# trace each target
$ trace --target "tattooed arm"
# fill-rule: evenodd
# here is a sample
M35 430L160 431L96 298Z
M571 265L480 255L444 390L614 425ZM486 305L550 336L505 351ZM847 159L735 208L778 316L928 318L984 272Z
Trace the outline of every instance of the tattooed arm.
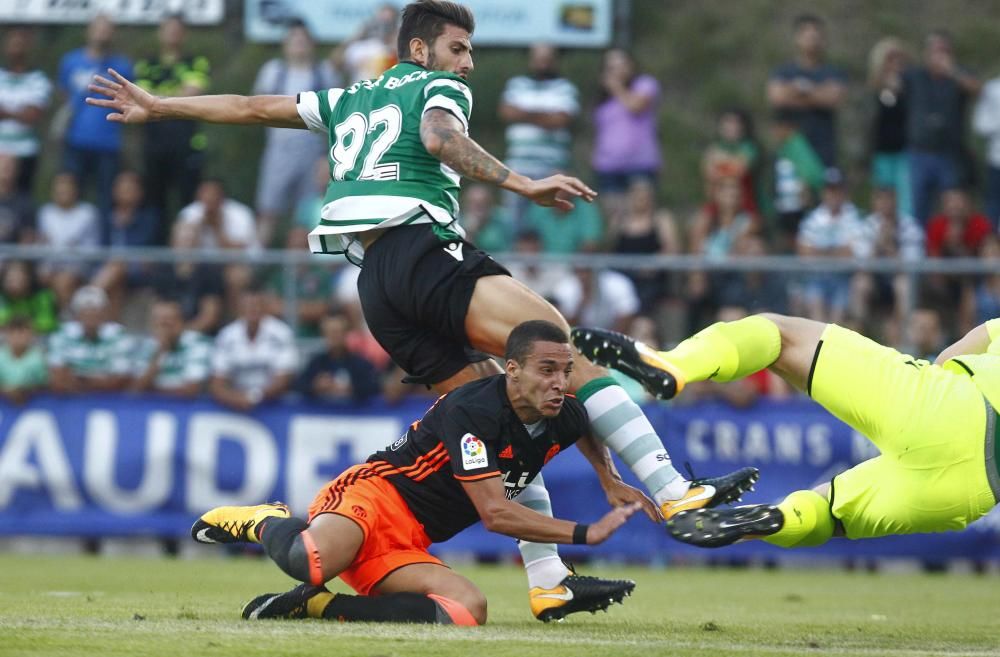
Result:
M498 186L524 196L543 206L555 206L565 210L572 209L572 204L567 198L579 197L590 203L597 194L576 178L559 174L540 180L534 180L512 171L465 134L462 125L454 115L443 109L433 108L425 112L421 121L420 132L422 143L430 154L464 177Z

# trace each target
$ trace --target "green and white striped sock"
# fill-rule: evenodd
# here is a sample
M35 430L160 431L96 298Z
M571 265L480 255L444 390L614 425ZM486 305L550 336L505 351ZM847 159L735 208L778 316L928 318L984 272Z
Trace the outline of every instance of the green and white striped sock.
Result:
M688 491L689 483L673 466L671 459L662 442L641 409L611 377L600 377L587 382L575 394L587 410L593 435L621 458L630 470L636 475L658 504L680 498Z

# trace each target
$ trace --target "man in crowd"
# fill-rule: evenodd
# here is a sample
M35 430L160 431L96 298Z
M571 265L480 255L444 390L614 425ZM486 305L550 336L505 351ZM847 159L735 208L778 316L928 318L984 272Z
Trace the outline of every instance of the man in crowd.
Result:
M825 22L816 15L801 15L794 20L794 38L796 53L795 60L779 67L772 73L767 86L767 98L772 109L787 112L792 116L797 127L803 133L826 167L835 165L837 156L836 113L846 98L845 78L842 72L825 62Z
M98 13L87 26L86 45L63 56L59 64L58 88L66 100L62 167L76 176L83 193L93 184L97 205L102 213L110 210L113 181L119 170L122 147L122 129L120 125L106 120L107 110L89 105L85 101L89 82L94 74L105 71L110 67L130 75L132 68L128 59L112 50L115 27L110 17Z
M216 339L211 361L212 377L210 383L210 393L217 402L239 411L249 412L262 403L279 398L290 389L298 363L298 354L293 332L286 323L265 313L266 296L260 289L249 289L242 296L240 318L223 328Z
M4 60L0 70L0 154L15 156L19 162L18 190L24 193L31 194L40 146L40 140L37 127L50 103L52 84L43 71L31 68L30 58L34 42L34 33L25 27L15 27L8 30L4 41L3 54Z
M183 121L163 121L145 126L145 138L143 151L147 193L150 203L164 212L164 216L171 216L169 211L192 201L201 175L206 139L197 123ZM185 52L186 27L178 14L164 16L157 33L159 48L158 54L136 61L135 71L137 84L153 94L174 97L185 97L205 93L210 83L210 64L206 57ZM163 226L161 240L166 241L169 227Z
M150 335L140 344L136 359L139 366L132 388L139 392L149 391L184 398L192 398L201 393L208 378L211 353L211 343L205 336L184 328L184 320L180 303L171 299L159 299L150 310Z
M313 189L314 162L324 155L325 144L319 136L305 131L277 128L268 128L265 148L261 157L256 200L259 240L262 245L269 246L277 230L280 217L291 213L299 202L310 195ZM339 79L328 61L318 61L315 56L315 44L307 26L301 21L289 23L282 46L282 57L269 60L260 68L253 89L254 94L291 95L303 89L317 90L337 86Z
M324 342L324 350L312 358L299 379L299 388L308 397L323 400L352 400L363 403L379 393L381 386L378 373L372 364L359 355L351 352L348 347L347 338L350 328L350 321L345 313L331 313L321 320L321 330Z
M926 225L942 191L960 186L967 181L964 146L967 107L970 100L977 96L981 88L980 81L957 64L950 35L939 30L930 33L925 40L923 65L909 69L904 74L904 93L907 99L907 140L913 199L913 212L917 220Z
M118 392L126 389L131 380L132 368L131 358L133 342L120 324L106 320L110 302L102 288L88 285L80 288L72 297L70 309L77 320L65 323L50 338L48 356L50 387L53 392L64 394L79 394L91 392Z
M529 50L528 74L515 76L506 82L500 101L498 116L507 126L505 131L506 149L505 165L532 178L543 178L569 169L572 143L569 128L579 112L578 90L572 82L559 74L557 49L551 45L539 43L531 46ZM518 194L508 193L505 205L511 213L516 227L521 228L523 216L531 202Z

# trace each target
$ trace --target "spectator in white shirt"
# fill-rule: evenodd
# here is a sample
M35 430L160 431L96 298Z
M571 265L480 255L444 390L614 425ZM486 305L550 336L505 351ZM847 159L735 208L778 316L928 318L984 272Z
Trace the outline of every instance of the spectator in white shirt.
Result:
M77 249L95 247L100 244L101 228L99 213L94 205L81 201L75 175L63 171L53 178L51 189L51 201L40 208L38 215L39 242L49 246L54 254L64 255L65 259L54 259L45 263L41 270L43 280L54 289L60 308L67 308L74 292L94 268L94 264L83 261L72 255Z
M849 201L844 178L839 169L831 168L825 172L821 203L799 225L797 240L797 253L804 257L818 256L829 257L860 257L864 255L865 245L861 217L856 207ZM850 280L849 274L840 272L823 272L806 276L801 292L805 316L818 321L840 323L844 321L849 302Z
M984 206L988 218L996 227L1000 222L1000 76L986 83L975 107L973 118L973 127L976 132L987 140L986 160L987 166Z
M291 387L298 364L298 354L293 331L285 322L265 314L266 296L261 290L253 289L245 292L242 297L240 318L223 328L216 339L212 360L211 396L219 403L242 412L251 411L263 402L281 397Z
M859 226L859 234L854 242L854 255L859 258L898 258L905 261L914 261L924 256L924 232L914 217L899 212L895 187L879 187L872 192L872 212L864 218ZM868 309L875 307L891 307L893 319L898 321L910 313L906 305L911 298L910 276L903 274L872 274L868 272L857 272L851 277L850 316L857 318L868 316Z
M608 328L623 332L627 331L630 323L640 308L640 301L633 282L622 273L612 270L596 270L577 268L574 276L565 277L553 291L557 306L572 324Z
M194 226L198 228L197 243L201 248L211 250L222 249L241 250L251 254L259 249L255 215L248 206L226 196L226 187L222 180L214 178L201 181L196 193L196 200L181 210L178 217L177 226ZM238 313L237 301L250 282L252 270L245 264L229 264L224 269L226 297L230 313Z

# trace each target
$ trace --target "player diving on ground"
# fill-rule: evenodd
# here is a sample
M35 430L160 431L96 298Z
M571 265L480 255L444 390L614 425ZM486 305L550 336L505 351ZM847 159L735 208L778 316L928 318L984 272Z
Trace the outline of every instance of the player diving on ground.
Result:
M608 451L591 437L584 405L567 394L574 356L566 333L550 322L528 321L514 328L507 343L506 372L462 385L443 397L396 442L369 457L365 463L351 467L317 493L306 520L290 517L287 507L277 504L243 507L219 507L204 514L192 528L192 537L203 543L257 542L286 574L304 583L287 593L262 595L246 604L244 618L322 618L345 621L386 621L481 625L487 620L486 597L471 581L453 571L426 550L431 543L443 541L481 520L488 530L523 540L594 545L603 542L642 506L639 501L615 508L591 526L553 518L513 501L551 458L576 443L600 478L617 477ZM559 619L570 612L601 609L631 593L634 582L578 577L573 591L552 597L563 602L541 611L541 620ZM322 585L338 576L361 595L332 594Z
M686 382L706 380L733 381L768 367L845 423L871 440L882 453L840 474L816 489L795 491L777 505L755 504L722 510L704 509L683 512L668 521L668 531L680 541L703 547L720 547L751 537L787 548L821 545L835 535L855 539L901 534L959 531L995 507L1000 491L997 408L1000 403L1000 318L986 322L943 351L933 364L901 353L840 326L799 318L765 314L710 326L668 351L658 352L621 334L595 329L574 329L572 339L579 349L596 362L628 371L648 387L668 398L680 392Z

